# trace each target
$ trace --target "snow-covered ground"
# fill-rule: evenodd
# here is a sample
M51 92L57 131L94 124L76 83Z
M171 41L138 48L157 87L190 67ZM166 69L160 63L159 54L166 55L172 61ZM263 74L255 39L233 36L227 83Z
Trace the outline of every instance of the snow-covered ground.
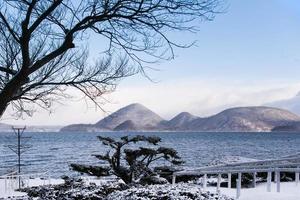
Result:
M14 191L14 189L12 188L16 188L18 183L15 181L11 181L7 180L5 184L5 179L0 179L0 199L2 198L15 197L26 196L26 193ZM39 178L34 178L36 179L28 179L28 182L25 184L28 185L30 187L43 185L48 184L60 184L64 182L62 179L57 179L43 180Z
M297 186L295 182L285 182L281 183L281 189L280 193L276 192L276 184L272 182L272 188L271 192L267 192L267 187L266 183L258 184L256 188L242 188L241 193L239 200L300 200L300 184L298 185ZM236 197L236 189L221 188L220 191L221 193L230 197ZM214 187L208 187L207 190L212 192L216 192L216 188Z
M256 188L242 188L241 193L240 200L300 200L300 184L297 186L295 182L281 182L281 193L276 192L276 184L272 183L272 192L267 192L267 188L266 183L258 184ZM18 192L10 190L5 191L5 180L0 178L0 199L5 199L9 197L15 196L26 196L26 193ZM231 197L236 198L236 189L220 188L221 194ZM41 185L48 184L48 180L42 180L37 178L35 179L29 179L29 186L36 186ZM100 179L93 179L95 180L90 179L85 181L89 182L93 182L100 186L104 182ZM51 184L58 184L63 183L63 179L51 179ZM212 193L216 193L216 187L207 187L207 191L209 191ZM200 188L201 187L199 184L199 190Z
M233 200L233 198L228 197L225 195L219 194L215 192L204 191L198 186L200 185L185 183L180 183L173 185L169 184L165 185L152 185L137 187L132 187L126 190L113 192L107 196L107 200L147 200L160 199L183 200L195 200L193 199L202 200Z

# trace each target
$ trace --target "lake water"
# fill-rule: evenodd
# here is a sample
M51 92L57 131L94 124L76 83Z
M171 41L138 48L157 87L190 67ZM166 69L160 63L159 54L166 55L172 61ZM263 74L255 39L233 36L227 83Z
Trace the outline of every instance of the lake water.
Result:
M114 137L114 138L126 135L135 135L139 134L150 135L155 135L162 138L162 145L175 148L186 162L185 167L199 167L207 164L216 159L221 159L225 156L239 156L258 159L276 158L283 156L300 152L300 133L205 133L158 132L148 133L121 133L117 132L101 133L32 133L26 132L24 136L29 136L33 137L26 143L33 146L29 150L22 155L22 170L25 172L40 172L49 171L52 177L59 177L64 174L69 175L75 175L75 173L69 170L69 163L99 164L99 160L90 155L106 152L106 149L96 137L97 135ZM11 144L16 141L9 137L14 133L0 133L0 175L16 167L17 157L11 150L6 147L7 144Z

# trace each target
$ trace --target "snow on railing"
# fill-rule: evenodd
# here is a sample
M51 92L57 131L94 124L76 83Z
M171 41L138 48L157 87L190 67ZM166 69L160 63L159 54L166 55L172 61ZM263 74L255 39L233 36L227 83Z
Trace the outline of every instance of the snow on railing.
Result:
M221 166L215 167L207 167L195 170L189 170L176 172L173 174L178 175L201 175L207 173L223 173L221 172L228 173L233 173L244 172L242 173L251 172L266 172L270 170L280 170L286 172L294 172L299 171L298 167L300 167L300 163L295 163L293 164L277 164L266 166L237 166L233 167L227 166L219 167Z
M11 172L7 174L0 176L0 179L3 179L4 181L4 193L7 193L12 191L11 187L12 188L16 187L15 186L14 182L12 180L14 175L18 174L18 172L16 171L12 171L14 172Z
M217 191L219 194L220 190L221 178L223 174L227 174L228 188L231 188L231 177L233 173L238 175L236 182L236 199L239 199L241 194L241 184L242 174L245 173L249 174L249 173L253 174L253 187L256 187L256 174L259 172L267 172L267 191L271 193L272 172L275 175L274 182L276 182L276 188L277 192L280 192L280 172L288 172L295 173L295 179L296 185L299 185L300 163L300 154L289 157L279 159L244 162L231 164L227 164L211 166L201 167L196 170L192 170L176 172L173 175L172 184L176 184L176 176L183 175L203 175L202 180L202 186L205 191L207 184L207 174L217 175Z
M14 172L13 172L0 176L0 179L4 180L4 192L7 194L14 192L17 189L19 189L31 186L42 185L51 184L51 180L48 172L39 173L23 174L18 174L18 172L16 171ZM36 180L39 179L39 181Z
M240 162L236 163L224 164L210 166L206 166L191 170L192 171L200 171L210 169L218 169L228 167L232 168L236 167L245 166L243 167L249 166L250 168L257 167L261 167L263 168L267 166L279 167L282 166L300 166L300 154L296 154L294 155L283 157L279 159L270 159L254 161Z

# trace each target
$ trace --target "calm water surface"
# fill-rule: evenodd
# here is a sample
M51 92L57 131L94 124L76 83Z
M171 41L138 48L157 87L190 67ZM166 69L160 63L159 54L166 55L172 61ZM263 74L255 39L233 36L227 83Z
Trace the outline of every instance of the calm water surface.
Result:
M258 159L275 158L300 152L300 133L197 133L165 132L161 133L157 132L149 133L119 133L115 132L103 133L32 133L26 132L25 135L33 137L27 143L33 147L22 155L23 164L22 169L27 172L40 172L49 171L53 177L59 177L64 174L71 175L75 175L75 173L69 170L69 164L74 162L78 163L99 164L99 161L90 154L105 153L107 149L97 140L96 136L98 135L114 137L118 137L126 135L135 135L139 134L150 135L155 135L162 138L162 145L175 148L186 162L186 167L199 167L208 164L213 160L221 158L225 156L239 156ZM5 145L15 142L9 137L13 133L0 133L0 175L15 167L16 163L16 155L9 150Z

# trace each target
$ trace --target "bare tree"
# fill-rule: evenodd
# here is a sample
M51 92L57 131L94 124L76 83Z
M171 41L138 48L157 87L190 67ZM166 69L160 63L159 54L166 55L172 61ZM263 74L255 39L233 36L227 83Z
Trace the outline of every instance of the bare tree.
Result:
M120 79L143 71L145 63L152 62L162 59L169 59L173 57L173 47L186 47L170 40L167 34L173 31L194 31L198 20L211 20L216 12L219 0L77 0L1 0L0 7L0 118L10 104L17 113L24 113L31 114L32 106L36 104L45 108L49 108L53 102L58 101L69 96L65 92L67 88L76 88L97 105L97 99L107 92L113 91L116 85ZM101 49L105 49L104 55L94 62L89 59L87 44L89 38L92 34L101 38Z

